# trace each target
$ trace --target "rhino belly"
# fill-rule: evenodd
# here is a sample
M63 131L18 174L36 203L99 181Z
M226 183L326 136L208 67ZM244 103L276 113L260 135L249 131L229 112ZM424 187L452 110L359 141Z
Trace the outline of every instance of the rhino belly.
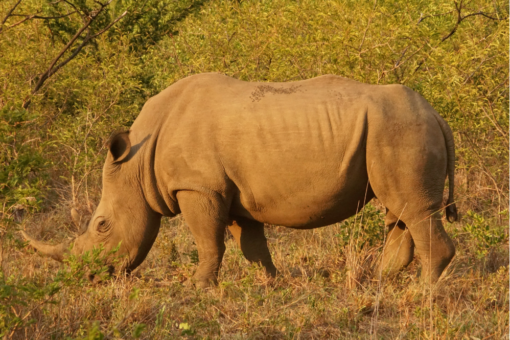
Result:
M231 209L231 215L250 218L268 224L279 225L293 228L306 229L321 227L339 222L356 214L374 195L365 178L353 178L343 183L337 183L337 186L321 187L314 185L302 187L298 186L299 190L290 189L282 195L281 190L270 191L264 194L258 193L255 199L252 193L239 192L233 199Z

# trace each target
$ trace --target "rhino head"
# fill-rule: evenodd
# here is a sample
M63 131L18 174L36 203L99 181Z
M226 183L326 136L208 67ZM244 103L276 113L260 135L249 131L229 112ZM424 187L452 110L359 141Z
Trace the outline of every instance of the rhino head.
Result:
M56 245L49 245L34 239L22 232L29 244L41 253L61 262L71 254L79 256L102 245L104 255L120 245L119 249L114 256L122 260L117 262L117 268L113 268L113 262L107 264L112 272L132 271L143 261L151 248L158 233L162 215L152 210L147 201L143 178L145 170L143 166L143 142L132 148L128 132L122 132L113 135L107 143L108 153L103 170L103 184L101 200L87 225L79 236L73 240Z

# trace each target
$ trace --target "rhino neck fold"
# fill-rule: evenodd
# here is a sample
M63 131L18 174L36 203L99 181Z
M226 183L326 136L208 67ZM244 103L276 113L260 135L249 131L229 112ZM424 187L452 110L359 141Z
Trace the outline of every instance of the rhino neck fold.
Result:
M159 134L159 127L151 134L150 138L143 149L144 155L140 158L144 164L141 164L142 172L142 177L141 184L143 193L147 203L153 211L163 216L174 217L177 213L175 208L175 204L168 205L165 201L157 182L157 178L155 172L155 164L156 150Z

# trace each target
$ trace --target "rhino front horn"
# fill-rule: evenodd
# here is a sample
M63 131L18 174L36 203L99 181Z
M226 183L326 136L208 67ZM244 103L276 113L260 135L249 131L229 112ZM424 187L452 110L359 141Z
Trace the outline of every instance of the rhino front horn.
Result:
M26 234L24 231L21 231L23 237L28 241L30 245L42 254L50 257L57 261L62 262L67 249L69 245L69 242L64 242L60 244L56 245L49 245L34 239Z

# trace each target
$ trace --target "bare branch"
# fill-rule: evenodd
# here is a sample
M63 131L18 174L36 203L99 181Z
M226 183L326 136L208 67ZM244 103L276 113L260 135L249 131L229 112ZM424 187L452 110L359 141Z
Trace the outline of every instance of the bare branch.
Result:
M454 27L449 34L442 38L441 42L443 42L449 38L457 31L458 27L463 19L462 18L461 14L462 8L462 0L461 0L460 4L456 4L458 3L455 1L455 5L457 13L457 21Z
M92 38L94 36L90 36L90 31L82 42L73 52L68 58L53 68L52 68L48 74L48 78L50 77L69 62L70 61L75 58L82 49L82 48L88 44Z
M92 39L102 34L106 31L110 29L113 25L123 18L128 12L129 11L126 11L123 13L108 25L102 30L97 33L90 38Z
M457 13L457 21L454 27L449 34L442 38L441 42L443 42L452 36L457 30L461 22L467 18L473 16L481 15L489 19L498 21L503 19L501 19L492 17L485 13L481 11L475 13L471 13L464 16L461 15L462 7L462 0L458 6L456 1L455 5Z
M11 15L12 13L17 7L21 2L23 0L18 0L16 4L9 10L4 18L0 24L0 32L2 29L2 27Z
M7 27L6 26L6 30L7 30L19 25L28 20L32 18L26 17L28 18L25 18ZM1 33L4 30L0 30Z
M492 124L499 133L500 135L503 139L507 146L507 149L510 144L509 138L508 136L507 129L504 129L499 122L495 114L492 105L493 104L489 101L488 101L490 113L491 113L491 117L485 109L482 105L482 109L486 117Z
M462 20L466 19L468 17L472 16L481 15L489 19L498 21L503 19L496 18L492 17L485 13L481 11L478 12L469 14L463 17Z
M36 14L31 15L23 14L13 14L10 16L17 17L26 17L30 19L57 19L66 17L71 15L77 12L78 11L74 11L58 16L49 16L51 17L40 16Z
M127 13L127 11L126 11L118 17L102 30L97 33L93 35L87 34L87 35L83 41L73 52L68 58L53 68L48 77L52 75L65 65L70 61L75 58L82 49L85 46L93 39L97 37L108 30L109 29L117 22L124 17Z
M73 7L76 12L81 13L79 9L72 3L66 0L62 0L66 3L72 7ZM88 13L84 13L87 15L88 17Z
M418 24L419 24L424 21L424 20L428 18L444 16L445 15L450 14L454 11L451 11L447 12L438 14L430 15L423 16L423 13L421 13L420 17L417 23Z
M67 44L53 60L47 70L40 76L38 81L36 85L30 94L32 95L37 92L46 80L53 74L52 71L54 66L58 61L64 54L74 43L80 36L89 26L93 20L93 18L89 18L85 25L80 28L77 32ZM27 97L24 101L22 107L26 109L30 104L30 99Z
M456 14L457 14L457 20L454 27L452 29L447 35L443 37L439 43L433 48L433 50L456 33L457 30L462 21L471 16L481 15L492 20L502 20L504 19L495 18L481 11L474 13L472 13L462 16L463 0L461 0L459 4L457 1L454 1ZM418 64L413 73L416 73L430 56L430 54L423 58ZM448 13L444 13L442 14L427 16L422 18L417 22L419 23L428 17L437 16L443 15ZM452 12L447 12L450 13Z
M373 14L377 6L377 0L376 0L374 4L374 6L372 10L371 16L369 17L367 25L365 30L363 36L362 40L358 48L359 53L361 53L362 48L366 38L366 35L370 26L372 20L374 15Z
M73 37L52 61L50 65L45 72L41 74L37 83L31 93L24 101L22 107L26 109L30 105L31 101L30 97L36 93L43 85L48 78L49 78L78 55L83 48L93 39L104 33L125 16L128 12L126 11L119 16L98 32L92 35L89 28L90 25L111 1L111 0L105 5L101 5L101 7L90 15L85 23L76 33ZM76 41L82 34L88 28L88 32L84 39L64 61L58 63L65 53L73 46Z
M74 12L71 12L61 16L49 17L38 16L37 14L32 15L16 14L11 15L12 17L16 17L25 16L25 18L7 27L6 30L10 29L19 25L29 20L34 19L57 19L69 16L75 13L76 13L76 11L72 11Z

